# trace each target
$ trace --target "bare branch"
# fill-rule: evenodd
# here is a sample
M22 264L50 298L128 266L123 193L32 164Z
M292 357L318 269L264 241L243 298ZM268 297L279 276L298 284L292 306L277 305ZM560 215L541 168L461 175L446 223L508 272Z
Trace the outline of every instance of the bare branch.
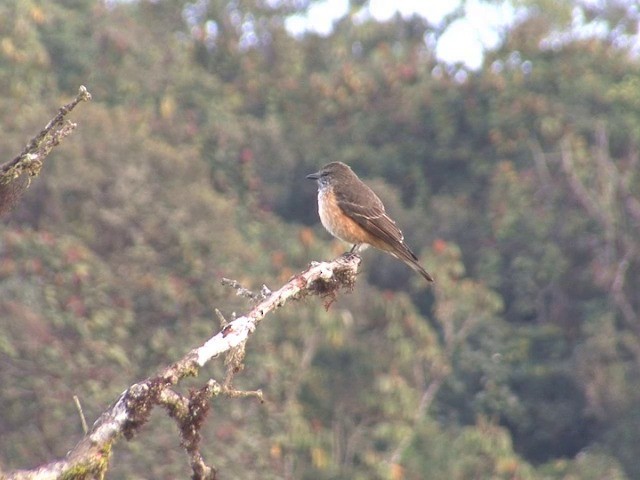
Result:
M223 386L226 390L231 390L234 376L245 368L244 367L243 361L245 357L245 348L246 342L244 342L239 345L231 349L227 352L225 360L226 374Z
M88 433L88 427L80 401L78 396L74 394L73 399L79 414L83 431L85 435Z
M216 308L214 311L220 323L221 328L224 328L229 323L220 310Z
M243 296L252 300L254 300L260 297L260 295L245 288L236 280L226 278L222 278L221 284L225 286L229 286L235 289L238 296Z
M283 286L256 305L246 314L230 322L201 346L193 349L182 358L156 375L127 388L109 409L104 412L94 424L90 431L69 453L65 459L53 462L32 470L16 471L5 476L7 480L56 479L73 471L79 478L102 478L107 470L112 445L122 436L130 440L148 420L152 409L158 404L167 408L180 427L183 444L188 453L195 478L208 479L215 478L215 470L205 464L198 450L199 430L208 410L208 399L221 393L234 397L254 396L262 401L262 391L240 392L211 380L201 389L192 393L188 399L171 390L183 378L197 375L198 371L211 359L245 345L250 335L267 314L283 306L290 300L299 300L309 295L317 295L324 299L335 297L340 289L353 289L361 258L353 254L346 254L329 262L313 263L308 269L293 277Z
M13 159L0 166L0 214L6 213L13 207L24 191L30 184L31 178L38 175L43 165L44 160L55 146L75 129L77 125L68 121L65 122L65 117L82 101L87 101L91 100L91 95L84 86L81 86L78 94L72 102L61 107L56 115L45 127L40 133L31 139L21 153ZM22 175L27 174L26 181Z
M180 431L182 445L187 453L193 473L192 479L203 480L211 480L215 478L216 469L206 464L199 448L201 438L200 429L210 409L209 399L219 394L222 390L216 380L210 380L203 388L191 392L188 398L181 395L170 389L164 390L159 397L159 403L165 406L169 414L176 422Z

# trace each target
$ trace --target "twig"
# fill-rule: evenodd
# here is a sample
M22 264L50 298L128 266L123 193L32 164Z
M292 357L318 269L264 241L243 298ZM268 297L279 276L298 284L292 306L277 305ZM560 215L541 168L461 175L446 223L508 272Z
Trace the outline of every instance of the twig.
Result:
M73 397L77 410L79 414L84 434L86 435L88 431L88 426L78 397L79 396L75 395Z
M231 279L226 278L222 277L221 284L225 286L229 286L235 289L238 296L243 296L252 300L254 300L260 296L260 295L253 292L243 287L238 281Z
M214 311L220 323L221 328L223 328L229 323L220 310L216 308Z

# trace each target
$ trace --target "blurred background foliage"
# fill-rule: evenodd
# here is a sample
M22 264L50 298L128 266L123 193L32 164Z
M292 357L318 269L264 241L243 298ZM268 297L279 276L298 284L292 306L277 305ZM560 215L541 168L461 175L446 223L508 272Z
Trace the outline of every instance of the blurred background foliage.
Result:
M8 160L83 83L95 99L74 113L79 129L57 149L0 230L0 468L30 467L65 454L82 434L72 395L78 395L90 422L127 386L179 357L218 329L215 307L229 317L249 306L218 282L222 276L233 277L249 288L276 287L313 260L328 259L345 249L318 226L314 186L303 177L330 160L347 161L376 188L437 283L433 289L398 262L368 250L356 289L326 309L317 298L287 307L267 319L252 338L238 387L264 390L267 401L214 399L202 450L224 478L357 479L628 479L640 477L640 290L640 65L637 46L640 13L634 1L512 1L518 13L478 70L440 63L432 49L443 28L418 17L395 17L383 23L355 17L368 2L355 2L329 35L290 36L284 25L288 15L305 11L314 1L175 1L5 0L0 7L0 157ZM109 478L185 478L189 472L174 426L157 411L138 439L117 444ZM200 375L222 378L225 367L216 361Z

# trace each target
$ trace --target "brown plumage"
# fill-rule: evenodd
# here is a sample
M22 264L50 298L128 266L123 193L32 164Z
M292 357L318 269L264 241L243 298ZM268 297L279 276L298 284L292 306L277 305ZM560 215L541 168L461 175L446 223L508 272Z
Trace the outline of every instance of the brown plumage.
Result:
M387 252L405 263L425 278L428 282L433 282L433 278L418 262L417 257L406 244L402 233L395 223L386 213L382 201L352 170L349 166L341 162L332 162L325 166L318 172L306 177L318 181L318 195L319 213L323 226L334 236L353 245L352 251L357 251L363 246L370 245Z

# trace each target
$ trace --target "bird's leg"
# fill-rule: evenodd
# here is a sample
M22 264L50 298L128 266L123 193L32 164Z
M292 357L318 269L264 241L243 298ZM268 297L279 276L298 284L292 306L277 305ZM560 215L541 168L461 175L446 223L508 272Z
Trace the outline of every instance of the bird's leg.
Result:
M360 244L354 244L351 249L343 254L343 256L348 257L350 257L354 255L358 256L360 251L364 249L361 247L366 247L366 245Z

